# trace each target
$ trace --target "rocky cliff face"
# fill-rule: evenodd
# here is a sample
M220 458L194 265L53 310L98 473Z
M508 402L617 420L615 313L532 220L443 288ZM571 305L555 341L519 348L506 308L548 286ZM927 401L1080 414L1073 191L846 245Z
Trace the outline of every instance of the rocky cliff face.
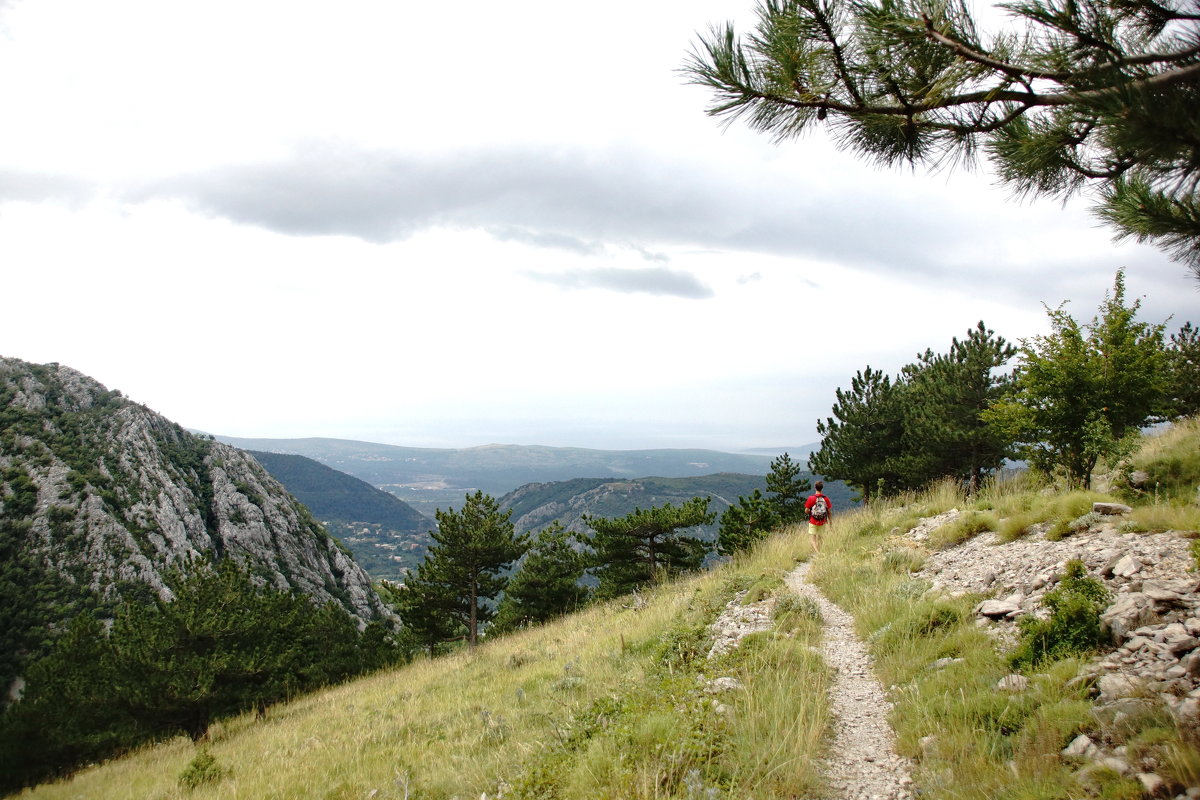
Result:
M170 421L69 368L0 358L0 520L4 521L6 558L19 557L53 579L108 604L150 590L169 598L163 572L190 559L233 557L274 586L301 591L320 603L335 601L364 621L385 613L366 573L252 457L227 445L192 435Z

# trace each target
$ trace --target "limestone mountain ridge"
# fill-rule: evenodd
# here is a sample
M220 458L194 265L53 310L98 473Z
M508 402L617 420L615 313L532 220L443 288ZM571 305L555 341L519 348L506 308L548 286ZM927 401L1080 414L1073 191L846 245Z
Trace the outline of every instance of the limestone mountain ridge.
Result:
M260 579L278 588L299 591L320 604L334 601L364 622L387 613L362 568L258 462L240 450L194 434L75 370L56 364L37 365L10 358L0 358L0 523L7 584L27 616L10 618L8 628L26 631L17 647L28 647L45 629L84 609L99 610L152 592L166 599L172 595L163 575L193 559L235 558Z

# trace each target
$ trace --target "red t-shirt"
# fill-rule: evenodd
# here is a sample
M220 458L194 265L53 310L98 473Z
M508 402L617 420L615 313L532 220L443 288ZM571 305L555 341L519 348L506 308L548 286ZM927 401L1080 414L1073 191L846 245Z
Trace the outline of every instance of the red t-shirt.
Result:
M831 514L832 508L831 502L827 496L820 492L816 492L807 498L805 505L806 517L815 504L818 496L824 497L828 511L826 518L821 520L809 518L809 522L814 525L818 526L826 524L829 520Z

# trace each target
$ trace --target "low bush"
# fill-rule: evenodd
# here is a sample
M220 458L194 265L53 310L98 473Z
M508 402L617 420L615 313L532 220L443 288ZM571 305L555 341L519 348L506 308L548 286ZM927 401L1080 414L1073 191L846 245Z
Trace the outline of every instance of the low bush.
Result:
M1102 582L1088 575L1082 561L1074 560L1067 564L1066 573L1058 587L1044 596L1043 602L1052 612L1048 618L1023 617L1017 622L1022 638L1010 659L1015 668L1037 667L1044 662L1091 653L1104 639L1099 613L1107 603L1109 595Z

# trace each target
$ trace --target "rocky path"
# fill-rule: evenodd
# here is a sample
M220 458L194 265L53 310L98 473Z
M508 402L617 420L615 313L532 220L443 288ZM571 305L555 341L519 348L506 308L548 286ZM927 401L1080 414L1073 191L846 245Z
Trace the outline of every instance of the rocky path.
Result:
M825 768L835 800L909 800L914 796L908 760L897 755L894 745L894 734L888 721L890 703L873 673L873 661L865 645L856 635L852 617L825 597L817 588L806 580L809 563L804 563L785 577L787 585L798 594L810 598L818 604L824 622L822 655L836 675L829 695L835 736Z

